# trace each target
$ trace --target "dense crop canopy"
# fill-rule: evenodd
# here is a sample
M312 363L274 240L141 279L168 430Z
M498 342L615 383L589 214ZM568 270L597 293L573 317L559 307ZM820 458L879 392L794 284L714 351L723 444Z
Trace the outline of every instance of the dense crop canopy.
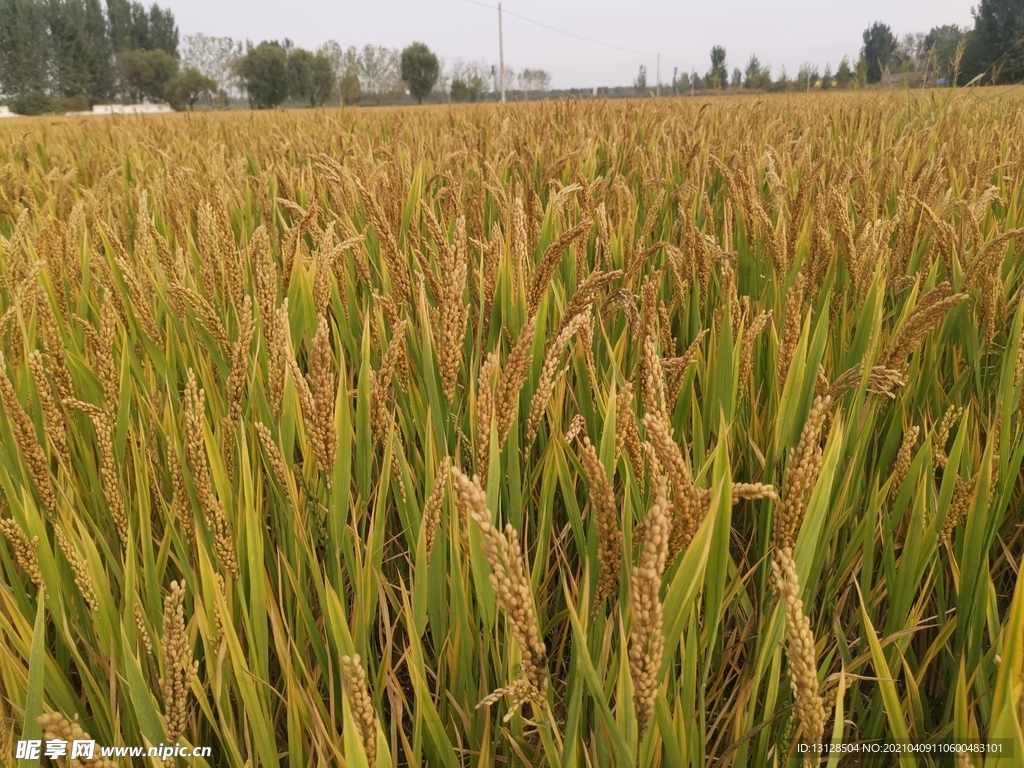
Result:
M1022 557L1024 144L1019 93L994 91L984 102L969 94L836 95L605 103L596 101L471 108L12 121L0 127L0 727L5 761L18 740L86 730L100 745L211 744L205 765L781 765L805 741L1010 739L1019 758L1024 591L1017 582Z

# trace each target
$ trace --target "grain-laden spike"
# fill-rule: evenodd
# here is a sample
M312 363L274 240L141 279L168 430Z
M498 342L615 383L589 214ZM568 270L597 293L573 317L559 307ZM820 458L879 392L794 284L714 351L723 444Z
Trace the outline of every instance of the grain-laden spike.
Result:
M429 563L433 549L436 536L441 520L445 490L451 473L452 463L451 457L445 456L439 465L435 475L434 486L424 505L424 509L422 521L426 544L426 556Z
M775 513L773 540L776 548L793 547L804 518L808 501L807 497L816 483L822 460L822 450L820 444L820 434L833 402L829 395L816 398L809 413L797 445L790 452L782 495Z
M915 425L905 432L895 460L892 475L892 481L889 491L890 500L896 496L905 480L910 467L912 450L920 433L920 427Z
M371 406L370 410L372 431L376 440L380 441L385 438L389 419L389 407L393 401L392 381L396 375L402 380L402 371L408 368L408 355L405 336L408 321L402 320L396 326L391 340L382 358L380 368L376 371L371 371Z
M527 377L532 359L531 349L533 341L536 317L532 315L520 331L518 339L509 356L497 388L495 400L499 443L499 448L503 447L516 415L518 407L519 396Z
M960 419L964 412L964 408L960 406L950 405L945 412L940 424L939 428L933 438L933 448L937 465L942 468L946 467L948 459L945 449L951 429Z
M827 714L823 700L819 693L815 641L810 622L803 610L803 602L800 598L800 586L791 547L787 546L775 550L771 562L773 580L786 616L787 632L786 656L789 667L792 691L796 701L795 707L804 739L810 744L820 744L823 735ZM804 759L804 766L813 765L815 760Z
M679 446L673 438L671 426L663 412L652 412L644 415L643 422L659 465L666 475L673 489L671 534L668 553L670 561L674 561L677 555L690 544L700 525L706 510L692 481L689 469L686 464Z
M189 716L189 704L192 683L198 672L199 662L194 659L184 616L184 606L185 592L184 585L172 580L169 593L164 599L164 607L161 644L164 667L164 675L161 681L168 742L174 742L187 728Z
M697 335L681 356L662 361L662 368L669 377L668 388L666 393L667 403L676 403L685 382L688 369L695 361L701 344L708 333L710 329L703 329Z
M240 322L238 336L232 345L231 358L231 370L225 387L227 396L228 408L228 418L233 425L240 422L242 414L242 403L245 393L245 387L249 370L249 354L254 333L251 296L246 295L243 300L240 310Z
M918 347L926 334L939 324L950 310L967 300L968 295L964 293L949 295L950 285L947 281L937 286L922 297L917 306L904 323L890 344L888 352L882 362L884 367L902 371L906 368L908 358Z
M872 368L868 375L866 391L874 395L895 399L895 390L906 383L903 374L899 371L878 365ZM824 390L834 399L849 391L858 387L862 378L863 364L859 363L841 375Z
M580 460L589 488L590 505L594 520L598 543L597 550L599 573L594 605L595 612L599 610L604 600L613 597L617 591L622 555L622 535L618 523L619 518L614 493L608 482L606 470L588 436L584 433L579 453Z
M658 674L664 649L663 610L659 593L668 555L671 522L667 494L666 480L662 476L658 482L656 497L644 521L643 543L639 564L633 568L630 580L630 597L632 620L628 654L633 687L633 702L638 724L639 735L643 735L651 722L658 686Z
M46 372L46 367L43 355L37 349L28 354L28 364L36 389L42 411L46 434L53 446L55 452L66 467L71 467L71 454L68 446L65 422L65 418L56 404Z
M199 386L193 370L189 369L184 404L186 445L189 464L197 496L214 539L214 546L217 559L222 569L233 577L238 577L239 568L232 534L222 501L215 495L209 476L209 467L205 441L205 393Z
M479 369L476 397L476 461L477 473L481 478L481 482L485 484L488 472L490 451L490 430L494 419L496 398L492 386L492 381L495 374L499 369L499 360L496 353L490 353Z
M38 543L38 537L29 538L13 518L6 518L0 517L0 531L7 540L9 544L16 563L29 577L32 582L42 591L44 585L37 553Z
M388 218L380 203L357 176L353 178L359 190L365 212L370 223L376 230L381 256L388 269L395 298L399 304L407 304L411 295L411 282L408 265L398 246L395 236Z
M58 712L41 714L37 719L37 723L42 727L42 736L44 741L62 741L68 746L73 745L75 741L84 742L93 741L89 733L83 730L77 720L69 720ZM116 768L116 762L101 756L95 759L87 759L81 764L90 768Z
M967 516L978 480L978 475L976 474L969 480L965 481L958 477L954 478L954 487L953 492L945 520L939 536L940 543L948 544L957 525Z
M786 296L777 365L777 376L779 382L784 383L786 379L796 349L798 345L801 332L802 318L806 280L804 275L801 271L797 276L794 284Z
M741 389L744 393L748 391L748 384L753 384L750 380L752 376L753 364L754 341L767 325L772 315L772 310L760 314L751 321L748 327L744 329L740 360L739 379Z
M345 685L344 690L349 699L356 725L369 767L374 768L377 764L377 717L370 694L360 655L351 656L346 655L341 657L341 667Z
M467 251L466 218L462 216L456 221L455 241L452 247L444 249L441 262L442 278L440 287L441 295L438 302L439 320L438 350L439 364L444 394L449 403L453 402L461 363L464 353L463 347L469 311L464 299L467 277Z
M75 546L69 538L61 524L54 524L54 534L59 547L72 571L75 583L87 605L91 611L99 611L99 605L89 568L88 561L80 556ZM0 520L0 527L4 524Z
M778 496L773 486L768 484L756 483L732 483L732 503L736 504L743 500L753 500L768 499L777 500ZM706 497L710 503L710 492Z
M589 319L587 315L577 315L549 345L535 393L532 399L527 422L526 446L531 445L536 438L541 420L548 406L554 387L557 370L561 362L561 358L573 335L582 330L586 325Z
M308 381L313 397L314 412L313 419L320 444L320 454L318 460L325 475L329 488L334 468L334 460L337 444L337 435L335 425L335 416L336 384L337 375L333 358L330 328L326 317L321 316L318 321L317 331L314 335L310 355Z
M581 283L567 306L554 335L556 338L564 328L578 316L587 312L602 290L622 276L622 270L616 270L606 273L596 271L590 275Z
M46 454L37 438L35 428L30 416L21 406L8 371L4 355L0 351L0 398L5 414L14 434L15 441L23 457L30 476L45 507L52 513L56 508L56 496Z
M549 286L551 280L563 256L570 246L587 236L593 227L593 220L586 219L563 233L546 248L532 280L527 299L527 305L530 316L534 315Z
M329 330L326 318L320 317L309 358L309 373L304 378L293 355L289 355L286 362L297 392L314 459L330 486L337 440L334 419L336 389Z
M268 345L267 388L271 407L275 416L279 416L281 411L284 387L285 373L288 367L288 363L291 335L287 297L276 310L273 322L275 329L271 336L265 336Z
M524 703L542 704L548 684L547 665L547 652L538 624L531 585L526 575L525 560L515 529L508 524L503 532L493 524L485 493L480 486L479 478L471 478L455 467L451 472L463 506L472 520L480 529L483 548L492 572L490 578L499 605L506 614L510 630L518 645L523 659L521 681L502 691L512 694L513 711ZM490 703L486 698L481 704Z
M645 474L643 453L635 416L632 406L633 396L633 384L627 381L617 395L616 412L616 462L624 450L628 456L633 470L635 481L642 484Z

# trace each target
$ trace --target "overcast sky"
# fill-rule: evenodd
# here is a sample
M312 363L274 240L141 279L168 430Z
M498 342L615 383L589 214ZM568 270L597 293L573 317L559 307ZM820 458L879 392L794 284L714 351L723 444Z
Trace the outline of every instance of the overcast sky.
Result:
M792 77L804 61L834 68L845 54L855 59L860 50L862 30L878 19L888 24L898 36L949 23L973 26L970 11L971 0L859 0L851 3L814 0L720 0L716 2L666 2L662 0L503 0L505 65L517 71L527 67L544 69L551 73L553 88L631 84L640 64L647 64L649 85L656 81L656 53L661 52L661 81L671 81L672 70L705 72L710 66L709 49L716 44L726 47L728 69L743 68L752 52L776 74L784 64ZM291 38L296 45L313 49L331 38L343 46L373 44L400 48L413 41L423 41L448 63L457 58L498 62L497 11L461 0L287 0L156 0L173 10L182 36L196 32L252 40ZM589 39L630 50L622 51L570 37L515 17L511 12Z

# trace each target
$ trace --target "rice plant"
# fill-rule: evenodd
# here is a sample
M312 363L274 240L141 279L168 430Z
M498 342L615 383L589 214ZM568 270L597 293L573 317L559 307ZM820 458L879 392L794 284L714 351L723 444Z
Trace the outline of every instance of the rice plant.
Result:
M1024 136L1019 92L991 89L990 99L963 92L627 102L569 101L514 106L183 115L104 120L48 119L0 127L0 755L13 760L16 741L87 733L101 745L211 745L213 758L167 760L177 765L732 766L818 763L800 744L1004 739L1020 760L1024 613L1021 461L1024 457ZM951 757L909 752L901 765L946 765Z

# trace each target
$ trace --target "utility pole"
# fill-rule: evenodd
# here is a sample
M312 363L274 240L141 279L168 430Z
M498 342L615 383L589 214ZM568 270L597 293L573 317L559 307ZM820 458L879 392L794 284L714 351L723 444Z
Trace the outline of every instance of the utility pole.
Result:
M498 6L499 28L499 45L500 67L501 104L506 102L505 89L505 72L504 65L503 42L502 15L501 4L499 1Z
M656 93L657 97L660 97L660 51L657 55L657 59L656 76L657 82Z

